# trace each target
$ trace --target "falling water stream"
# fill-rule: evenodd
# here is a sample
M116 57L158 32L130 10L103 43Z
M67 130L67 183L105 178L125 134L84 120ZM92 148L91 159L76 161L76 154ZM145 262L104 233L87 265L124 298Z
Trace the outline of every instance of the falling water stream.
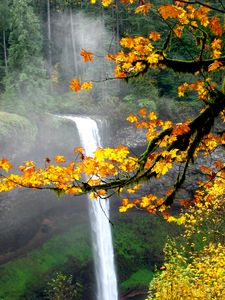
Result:
M89 210L92 233L92 239L94 256L95 272L97 284L97 300L117 300L118 298L117 283L114 262L114 255L113 250L111 229L109 221L109 200L98 199L98 200L89 200ZM87 156L92 156L94 151L101 146L101 141L98 127L96 121L90 118L73 116L65 116L64 118L71 120L75 123L78 130L82 146L84 149Z

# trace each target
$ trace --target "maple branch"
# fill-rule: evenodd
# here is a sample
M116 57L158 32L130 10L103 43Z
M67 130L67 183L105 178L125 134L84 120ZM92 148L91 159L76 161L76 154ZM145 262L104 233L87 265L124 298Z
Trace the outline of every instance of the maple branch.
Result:
M200 38L202 42L201 49L199 57L199 61L202 61L203 53L205 48L208 35L207 34L204 30L199 27L194 26L192 25L191 27L196 30L199 30L203 35L204 36ZM196 39L197 41L197 38Z
M203 60L195 61L187 61L175 59L168 58L164 56L163 56L162 60L158 61L163 65L164 65L169 68L176 72L183 73L188 73L193 74L197 72L198 71L203 70L208 71L208 68L212 63L216 61L221 62L224 66L225 64L225 56L215 59L216 58Z
M194 4L192 5L198 4L200 5L208 8L221 13L225 13L225 10L224 10L217 8L205 3L200 2L202 1L196 1L198 0L194 1L178 0L175 1L178 2L189 4Z
M201 60L196 61L192 60L189 61L187 60L174 59L166 57L161 50L157 51L156 50L156 54L160 54L163 58L159 59L158 65L162 67L164 66L168 68L173 70L174 72L183 73L194 74L199 71L207 71L208 73L208 67L216 61L220 62L223 64L220 66L225 66L225 56L221 56L220 58L216 58ZM143 64L144 68L139 72L135 74L127 75L127 77L123 78L121 78L127 81L131 78L137 77L141 74L145 74L151 66L151 65L147 60L141 59L136 61L135 62L135 63L140 62Z
M225 6L222 2L221 0L219 0L219 1L221 5L224 9L225 11Z
M141 171L144 167L147 161L149 154L155 151L158 146L158 142L162 140L165 136L170 134L172 131L172 127L171 127L164 130L148 144L146 149L140 156L139 161L140 169Z
M167 147L168 152L174 149L182 151L188 150L186 161L183 172L181 177L178 176L176 181L174 185L174 190L165 200L164 205L170 205L172 204L176 194L184 182L189 163L193 158L194 153L197 147L202 140L210 131L214 123L214 120L225 107L225 95L218 90L213 91L215 92L211 92L211 96L214 99L212 103L206 107L204 111L189 124L189 131L177 136L177 140L171 143L171 145ZM150 168L143 172L143 170L149 155L156 150L158 146L158 142L163 139L166 135L170 135L172 132L172 128L168 128L162 132L148 144L146 149L140 157L139 162L140 167L134 175L128 178L114 179L106 183L93 186L91 186L84 182L82 184L82 188L83 192L96 191L102 189L106 190L115 189L145 182L149 180L153 177L157 176L156 172L152 170L155 164L165 157L159 154ZM190 146L190 141L191 137L195 137L193 139ZM171 161L175 162L175 158Z
M183 184L185 180L186 176L186 173L188 169L189 163L193 158L194 153L202 138L202 132L201 127L197 132L197 133L189 149L188 150L187 158L181 178L179 173L177 179L174 185L174 189L172 193L167 197L163 203L164 204L167 206L171 205L173 202L177 193Z

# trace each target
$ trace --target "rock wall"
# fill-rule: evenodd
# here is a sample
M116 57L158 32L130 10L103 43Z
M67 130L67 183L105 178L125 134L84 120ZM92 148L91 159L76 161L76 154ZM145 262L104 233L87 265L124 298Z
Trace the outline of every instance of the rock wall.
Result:
M22 189L18 189L7 193L0 193L0 255L16 251L30 242L42 227L49 228L43 224L44 220L49 219L51 224L56 218L58 222L64 222L73 215L74 218L73 224L85 221L80 215L85 215L86 222L88 222L86 202L83 196L82 201L72 196L63 197L59 199L55 194L49 191L39 191ZM9 157L15 167L27 160L32 160L38 163L39 166L44 166L47 157L53 160L54 156L58 154L67 156L69 160L75 159L73 149L79 146L79 137L76 129L73 123L69 121L50 114L46 114L36 117L35 126L28 119L26 124L36 128L36 135L26 135L15 121L12 125L12 129L9 128L7 138L1 141L3 145L0 150L0 157ZM19 120L23 117L13 115L13 118ZM23 148L22 145L29 145ZM17 138L14 137L16 131ZM60 221L59 214L62 217ZM30 129L26 128L27 132Z

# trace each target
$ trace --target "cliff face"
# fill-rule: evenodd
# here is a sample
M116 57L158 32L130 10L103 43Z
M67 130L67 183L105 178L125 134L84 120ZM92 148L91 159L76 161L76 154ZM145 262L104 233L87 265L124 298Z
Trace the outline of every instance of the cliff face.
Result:
M109 134L109 143L111 146L126 145L130 150L131 154L139 156L145 150L147 145L146 136L146 131L143 129L136 129L134 125L130 125L127 123L123 123L119 124L111 124L111 134ZM200 153L199 157L195 158L193 163L190 163L189 168L187 172L185 181L180 190L177 194L176 200L183 199L192 199L194 195L194 192L197 187L197 182L205 177L204 176L199 169L200 166L205 165L213 164L213 162L219 159L223 159L224 150L218 147L213 153L211 153L210 157L206 157ZM135 194L135 198L144 194L142 193L151 193L155 194L159 196L164 196L167 190L172 187L179 173L180 167L178 164L174 164L173 168L165 175L159 179L151 178L151 180L145 184L142 190L136 194ZM174 201L175 207L177 206L178 201ZM128 194L130 198L134 197L132 194Z
M133 150L138 149L141 151L146 145L146 138L145 134L146 134L145 130L141 129L137 129L135 126L130 124L131 123L118 121L119 122L109 122L109 132L107 140L107 142L111 147L120 145L124 145Z
M52 229L49 225L42 225L46 218L51 221L61 216L68 219L72 216L76 216L74 220L74 224L79 223L82 219L78 216L80 212L87 217L86 201L74 201L74 197L63 197L58 199L56 195L49 191L37 191L26 189L19 189L6 193L0 193L0 255L8 253L9 255L28 244L39 231L43 228L51 233ZM46 157L52 159L58 154L67 156L69 160L74 159L73 149L79 146L79 137L76 129L73 123L67 120L48 114L39 116L35 122L14 114L2 113L6 119L2 118L0 122L2 126L0 132L1 143L0 156L9 158L15 168L27 160L34 160L40 167L44 166ZM4 261L4 257L0 257L0 262ZM56 222L66 222L60 219Z
M85 206L84 201L79 201L75 200L76 204L74 205L74 197L69 197L57 199L56 195L51 192L39 192L31 190L21 190L23 189L0 194L0 224L1 228L0 237L0 253L11 251L28 243L40 228L43 221L46 217L51 219L60 214L72 215L77 212L81 212L85 214ZM40 166L44 165L46 156L51 159L57 154L66 155L70 161L74 158L73 148L80 146L80 140L75 126L73 122L48 114L39 117L36 123L36 133L29 138L20 128L20 133L21 145L29 144L29 147L20 147L14 144L13 135L8 134L3 146L4 151L1 151L0 156L13 157L13 164L16 165L23 162L25 159L37 161ZM128 146L133 154L138 156L146 147L145 130L136 129L127 122L110 122L99 120L99 126L102 126L103 145L107 147L113 147L121 144ZM164 176L159 180L154 178L145 184L143 190L138 193L135 197L140 197L145 193L152 193L162 197L174 181L175 176L179 170L179 166L175 165L166 176ZM182 188L178 194L176 199L191 199L196 186L195 182L202 176L195 165L191 165L186 177L186 181ZM120 204L120 200L112 202L113 211L116 213ZM209 159L202 157L194 162L198 165L202 165ZM214 154L214 158L218 158L222 155L219 150ZM10 153L10 149L15 149L11 152Z

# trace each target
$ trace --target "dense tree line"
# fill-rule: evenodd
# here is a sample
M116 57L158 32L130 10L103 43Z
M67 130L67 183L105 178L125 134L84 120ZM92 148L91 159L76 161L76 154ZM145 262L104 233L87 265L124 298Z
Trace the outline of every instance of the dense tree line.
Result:
M145 35L157 24L161 27L165 27L158 16L154 15L148 18L140 14L133 14L124 9L123 4L119 2L114 6L107 8L93 5L87 1L61 1L21 0L17 1L9 0L3 0L0 5L1 18L0 23L0 67L2 71L0 81L1 96L0 104L3 110L25 113L25 111L32 112L33 108L27 109L27 103L42 110L50 104L49 97L58 94L63 94L68 91L68 84L70 79L77 76L81 78L86 71L86 67L81 62L80 52L82 48L82 41L78 41L77 36L83 25L78 15L82 13L92 18L101 20L102 24L110 33L111 37L107 47L110 52L115 53L119 48L119 41L121 37L131 34L136 35L140 34ZM108 92L112 97L116 96L120 98L121 104L131 109L144 106L153 110L157 108L153 102L159 97L178 99L174 83L175 77L174 73L167 70L152 70L147 76L132 80L128 88L112 88ZM180 57L188 58L191 51L191 42L188 50L175 43L173 47L177 47ZM105 93L94 92L94 97L99 99L106 98ZM105 67L100 67L101 79L105 79L108 74L103 72ZM151 90L152 97L151 102L149 96ZM85 41L84 33L81 40ZM195 99L189 96L189 100Z

